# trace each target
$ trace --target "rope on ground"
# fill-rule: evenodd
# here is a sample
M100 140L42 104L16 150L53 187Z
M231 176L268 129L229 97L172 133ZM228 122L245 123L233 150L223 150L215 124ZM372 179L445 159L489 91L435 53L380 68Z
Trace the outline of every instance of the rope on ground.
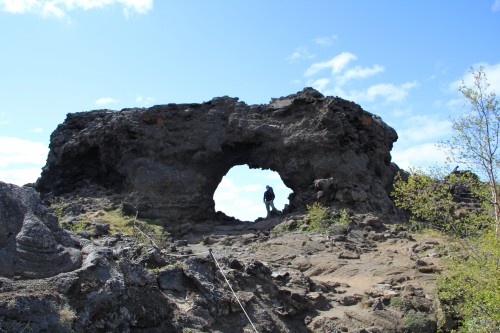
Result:
M205 254L210 253L209 251L205 251L203 252L194 253L188 254L180 254L164 253L164 254L168 256L179 257L188 257L201 255Z
M150 236L149 236L141 230L139 229L141 228L137 227L136 223L138 215L138 211L136 211L136 215L133 224L134 228L135 228L143 235L148 239L150 240L153 245L157 248L160 248L157 245Z
M255 332L258 333L258 332L252 321L247 313L244 308L244 307L235 293L231 285L225 275L222 269L214 255L211 249L209 249L209 253L215 262L219 270L223 276L233 295L237 301L244 313L248 320L252 326Z

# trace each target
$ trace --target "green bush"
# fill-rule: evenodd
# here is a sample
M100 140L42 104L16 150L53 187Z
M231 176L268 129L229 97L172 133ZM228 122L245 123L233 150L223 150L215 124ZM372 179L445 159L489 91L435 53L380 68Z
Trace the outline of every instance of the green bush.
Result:
M334 218L334 223L337 224L344 226L348 226L350 222L350 219L348 211L345 209L340 209L338 214L339 215Z
M390 301L390 306L391 306L403 311L406 311L413 308L414 306L412 300L404 297L399 296L392 298Z
M474 249L471 255L465 257L461 248L456 248L444 262L446 269L438 278L439 296L446 310L462 320L459 332L494 332L500 325L500 241L495 238L493 230L477 238L468 240L470 247Z
M308 224L307 231L325 233L328 231L328 227L332 224L332 220L330 218L327 208L323 206L319 203L315 203L306 206L308 211L307 218Z
M403 333L415 333L430 332L434 332L436 324L434 319L429 317L429 314L412 310L409 310L405 315L403 319Z
M494 332L495 328L500 327L500 258L500 241L494 228L495 224L495 215L492 211L492 206L485 195L480 195L485 189L484 184L470 182L470 178L465 178L456 176L438 177L429 175L420 171L412 173L406 181L399 178L395 181L394 192L395 202L398 207L408 210L411 214L414 223L425 223L429 226L445 231L451 239L447 244L443 261L444 270L438 278L438 294L444 311L451 315L460 322L459 332ZM479 209L472 210L461 214L456 214L458 205L454 200L451 188L458 185L469 187L481 204Z

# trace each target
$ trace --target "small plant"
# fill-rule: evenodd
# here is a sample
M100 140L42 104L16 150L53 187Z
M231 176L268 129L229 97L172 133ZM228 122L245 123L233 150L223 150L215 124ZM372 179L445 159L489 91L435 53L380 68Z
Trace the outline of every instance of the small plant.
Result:
M65 207L65 204L63 200L62 199L58 199L58 200L52 198L52 199L49 200L49 204L52 209L54 214L60 221L63 216L63 212Z
M273 231L278 233L280 232L284 232L298 230L300 221L296 220L292 220L290 221L286 221L275 226L272 230Z
M328 233L328 228L332 222L329 214L327 208L323 206L319 203L314 203L311 205L307 205L307 209L308 213L306 218L309 222L308 226L307 231L324 233Z
M88 230L89 224L89 220L86 218L83 219L78 221L79 222L72 223L74 222L63 222L61 223L61 227L67 230L69 230L75 233L76 233L82 230Z
M415 333L424 332L435 331L435 321L431 318L430 318L428 314L421 312L411 310L406 313L403 319L403 333Z
M345 209L340 209L338 215L334 220L334 223L337 224L344 226L348 226L350 222L350 219L348 211Z
M76 314L74 310L68 306L67 305L59 309L58 314L59 312L59 323L64 332L71 332L72 325L75 318L76 318Z
M413 308L413 303L411 299L406 298L398 296L393 298L390 301L390 306L394 307L402 311L408 311L408 310Z

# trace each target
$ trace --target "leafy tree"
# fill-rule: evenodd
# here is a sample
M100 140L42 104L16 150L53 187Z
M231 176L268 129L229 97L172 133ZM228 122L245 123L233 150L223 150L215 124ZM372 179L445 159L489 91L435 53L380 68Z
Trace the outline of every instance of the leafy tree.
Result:
M450 160L465 165L487 179L490 192L490 201L493 206L495 231L495 236L498 240L500 229L500 206L498 182L498 168L500 164L499 148L500 130L500 112L499 103L494 92L489 91L490 85L484 72L484 68L480 67L477 72L471 67L470 72L474 80L473 87L468 87L463 79L459 90L470 106L466 112L452 121L453 137L442 143L442 147L448 150Z
M445 269L438 279L439 294L443 307L460 319L462 324L458 331L465 332L497 332L500 325L500 254L499 221L500 212L499 191L497 183L499 165L500 111L495 94L488 92L489 85L482 67L478 71L470 70L474 81L473 87L466 87L464 80L459 90L471 106L468 111L452 121L453 135L451 139L443 143L449 154L449 160L465 165L482 177L483 181L469 173L457 172L447 175L437 171L429 172L413 169L405 179L401 176L396 179L393 195L396 205L410 212L412 223L423 223L438 228L455 236L457 247L450 243L448 257L444 259ZM463 204L463 194L468 195L469 204Z

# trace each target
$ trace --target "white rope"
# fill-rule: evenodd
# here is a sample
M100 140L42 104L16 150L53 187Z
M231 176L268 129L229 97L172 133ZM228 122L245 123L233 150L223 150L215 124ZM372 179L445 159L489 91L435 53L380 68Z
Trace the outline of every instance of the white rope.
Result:
M157 248L159 248L156 243L155 243L151 237L150 237L145 233L137 227L136 223L138 215L138 211L136 211L136 215L133 224L134 228L135 228L148 239L150 240L153 245Z
M213 254L211 249L209 249L209 252L211 256L215 262L219 270L223 276L226 282L237 301L244 313L248 320L252 326L255 332L258 333L258 332L252 321L245 310L242 304L235 293L231 285L225 275L222 269L217 260Z
M181 254L164 253L162 253L168 256L179 257L188 257L201 255L205 254L210 253L209 251L205 251L203 252L187 254L179 255Z

